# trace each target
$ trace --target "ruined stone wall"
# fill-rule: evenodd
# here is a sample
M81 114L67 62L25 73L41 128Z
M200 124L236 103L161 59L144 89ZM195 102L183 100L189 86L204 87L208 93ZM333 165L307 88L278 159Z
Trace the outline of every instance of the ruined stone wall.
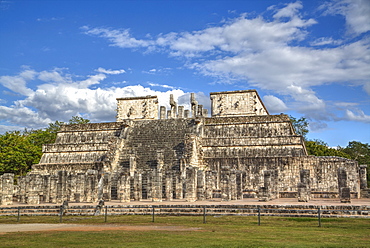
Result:
M287 156L302 156L307 155L302 137L295 134L288 116L284 115L269 115L267 116L226 117L208 118L204 119L204 126L202 143L202 147L205 158L247 157L264 157Z
M77 172L85 171L92 168L98 163L102 162L110 148L110 144L118 139L123 128L121 123L93 123L89 124L68 125L62 126L61 130L58 132L56 140L54 144L48 144L43 146L43 155L39 163L39 164L33 166L34 170L52 171L61 170L74 170Z
M124 120L131 119L158 119L158 100L157 96L147 96L145 97L135 97L121 98L117 98L117 122Z
M220 116L218 117L227 116L239 116L262 115L268 115L268 112L260 98L256 90L246 90L244 91L220 92L214 92L210 94L211 98L212 116Z

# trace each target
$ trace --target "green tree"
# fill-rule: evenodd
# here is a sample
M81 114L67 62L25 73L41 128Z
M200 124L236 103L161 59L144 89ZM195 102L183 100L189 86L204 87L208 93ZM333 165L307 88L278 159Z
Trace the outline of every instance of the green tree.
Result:
M352 158L348 154L344 152L340 149L336 149L328 147L328 144L321 140L308 140L310 141L306 141L305 144L307 151L309 155L320 156L334 156L348 158Z
M31 168L32 164L37 164L42 154L40 149L29 140L27 136L18 131L14 132L8 132L0 136L0 174L7 173L13 173L17 175L23 175Z
M302 117L298 119L292 116L288 116L290 117L290 120L296 133L296 134L301 135L306 141L306 136L309 131L308 128L309 124L306 118L304 117Z
M363 143L356 141L352 141L344 148L339 149L344 152L350 156L350 158L356 160L360 165L365 164L368 166L367 169L367 175L368 187L370 187L370 145L367 143Z
M30 170L32 165L38 163L42 155L42 145L52 143L54 143L56 138L57 133L65 122L55 121L54 123L50 123L48 127L44 129L30 130L10 132L0 135L0 175L4 173L13 173L17 175L23 175ZM89 123L90 121L81 117L74 116L69 120L68 124L82 124Z

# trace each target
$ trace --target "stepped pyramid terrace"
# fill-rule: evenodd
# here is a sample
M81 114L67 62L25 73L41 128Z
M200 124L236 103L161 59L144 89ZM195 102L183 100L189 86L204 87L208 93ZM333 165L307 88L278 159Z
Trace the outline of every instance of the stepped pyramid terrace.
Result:
M158 105L158 98L153 96L117 98L117 122L64 125L58 133L54 144L48 144L43 147L43 154L39 164L35 164L27 175L18 179L17 185L13 185L13 174L3 174L0 179L2 205L12 204L13 199L21 203L35 204L46 203L80 202L117 201L124 202L145 200L157 202L178 199L189 201L219 199L225 201L249 198L257 198L261 201L268 201L278 198L295 198L299 201L305 202L313 198L338 198L342 202L350 202L352 198L359 198L367 191L366 166L358 165L356 161L339 157L322 157L308 156L302 136L296 134L288 116L283 114L271 116L255 90L244 91L220 92L210 93L211 113L196 101L194 93L190 98L191 110L177 105L172 95L169 100L170 109Z

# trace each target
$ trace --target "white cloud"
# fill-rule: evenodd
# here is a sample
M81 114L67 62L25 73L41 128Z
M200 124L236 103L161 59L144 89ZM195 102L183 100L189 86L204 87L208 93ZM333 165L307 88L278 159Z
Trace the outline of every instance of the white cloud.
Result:
M271 91L293 100L289 105L308 117L317 120L338 119L334 114L329 112L327 103L317 95L313 88L326 84L335 84L339 83L349 86L362 86L366 92L370 92L369 80L370 76L370 37L365 37L352 41L344 40L335 40L331 37L320 37L312 40L311 46L307 46L308 27L318 24L315 19L305 19L301 11L303 7L302 2L298 1L281 7L273 6L267 9L272 12L273 20L268 20L261 16L253 17L244 14L237 18L200 30L188 32L161 34L154 38L136 39L127 30L117 30L106 28L94 28L84 27L86 34L107 38L112 45L124 48L147 48L153 50L167 51L170 56L181 56L187 59L186 65L191 69L195 69L204 75L215 77L221 82L246 82L247 86ZM368 7L370 2L358 0L354 1L343 0L332 2L322 7L326 9L326 14L341 14L345 16L349 28L357 33L365 32L370 24ZM279 102L271 97L267 97L267 101ZM320 47L325 45L331 45L334 47ZM280 101L279 108L284 109Z
M346 110L346 116L345 114L346 119L353 121L358 121L368 123L370 123L370 116L365 114L363 111L359 110L358 109L357 114L349 110Z
M311 42L310 43L311 46L316 46L333 45L339 45L343 43L343 41L341 40L335 40L331 37L321 37Z
M122 69L118 70L113 70L107 69L109 70L100 67L95 71L106 74L111 74L115 75L116 74L120 74L125 73L125 70Z
M48 71L34 72L33 80L43 80L44 83L38 85L36 90L28 89L28 94L24 100L15 101L13 105L9 106L0 106L0 121L9 123L9 129L4 128L0 129L4 131L14 130L12 127L33 128L37 128L46 127L48 123L54 122L55 120L64 121L69 120L72 116L79 115L89 119L94 122L115 121L116 112L116 98L138 96L157 95L159 100L159 104L170 108L169 104L170 94L173 94L176 101L179 99L179 105L185 105L185 109L189 109L190 94L183 91L167 85L153 84L150 86L159 86L166 89L166 91L159 91L139 85L134 85L123 87L113 87L92 89L91 86L100 84L102 80L106 79L106 74L115 74L118 72L123 73L124 69L115 71L98 68L96 74L87 76L85 80L78 81L71 78L69 74L54 70ZM208 108L210 107L209 100L204 97L204 94L198 93L199 98L198 102ZM4 76L17 81L20 76ZM24 70L19 75L25 75L31 73Z
M347 28L349 33L352 33L358 35L370 31L370 0L337 0L335 1L327 2L320 7L325 10L324 14L328 15L332 15L339 14L344 16L346 21Z
M263 97L263 101L270 114L273 113L280 113L284 112L288 110L288 108L284 102L280 99L272 95L266 95Z

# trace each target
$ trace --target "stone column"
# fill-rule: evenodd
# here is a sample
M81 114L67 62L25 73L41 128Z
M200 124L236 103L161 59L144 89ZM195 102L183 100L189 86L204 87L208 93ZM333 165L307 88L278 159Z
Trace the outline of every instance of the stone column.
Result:
M134 178L134 200L136 201L140 201L142 198L142 174L139 172L135 171Z
M166 173L165 184L165 196L167 201L172 201L173 199L173 176L171 171L169 171Z
M229 190L230 188L230 200L236 200L237 198L237 194L236 177L236 172L235 170L231 170L230 173Z
M176 199L183 199L183 183L180 172L179 174L176 174L175 179L175 185L176 195Z
M197 116L203 116L203 105L198 105L197 114Z
M42 193L42 189L43 187L42 182L43 184L42 176L38 174L28 174L26 177L26 203L29 204L39 204L40 202L40 196Z
M271 184L272 178L272 172L269 170L265 170L264 173L264 186L262 187L260 187L258 197L259 197L259 201L268 201L272 200L272 182Z
M104 173L103 182L103 200L106 201L110 201L111 199L111 174L107 172Z
M162 173L161 171L157 169L153 169L152 172L152 201L157 202L161 202L162 200Z
M243 187L242 176L242 172L238 170L237 172L236 170L236 196L238 200L244 199L243 198Z
M57 204L62 204L63 202L67 200L67 171L58 171L57 174L58 178L57 185L57 198L56 200Z
M207 117L208 117L208 109L203 109L202 112L203 110L202 115L202 116Z
M360 177L360 189L367 189L367 165L365 164L361 165L359 165L360 169L359 173Z
M186 169L185 188L186 186L185 193L185 199L190 202L195 202L197 199L197 177L196 168L194 167L187 167Z
M349 203L351 202L350 197L350 189L351 188L347 187L347 173L345 169L343 168L339 168L338 171L338 185L339 195L341 203Z
M118 192L118 197L120 201L121 202L130 202L130 178L127 174L123 174L119 179Z
M129 166L130 176L133 177L136 170L136 156L130 156L129 161Z
M202 170L197 170L197 200L205 200L205 172Z
M58 175L54 174L50 176L50 202L53 203L57 203L57 189Z
M171 114L171 118L175 118L173 119L177 118L177 104L174 100L173 94L170 94L170 98Z
M190 102L191 100L191 106L192 116L193 118L197 117L198 103L195 99L195 94L193 93L191 93Z
M222 171L220 175L220 182L221 196L221 200L223 201L227 201L231 200L230 185L230 176L229 171Z
M184 110L184 118L189 118L190 114L190 111L188 110Z
M18 189L18 202L21 203L26 203L26 177L22 176L20 177L18 177L17 183L19 188Z
M212 199L213 197L213 192L215 176L214 177L215 172L213 171L206 171L205 174L205 198L208 199Z
M88 170L86 174L85 192L86 202L96 202L97 200L97 189L98 183L97 181L98 171L94 170Z
M1 183L0 181L1 186L1 190L0 205L12 205L13 203L13 199L14 181L14 174L10 173L5 173L0 177Z
M79 202L77 203L84 201L84 191L86 178L85 180L85 174L83 173L78 173L77 175L76 188L75 197L74 195L75 202Z
M184 118L184 106L178 106L178 118L180 119Z
M297 186L298 190L298 201L301 202L308 202L310 199L310 193L311 195L310 186L310 170L302 169L300 172L300 184L299 182Z
M160 106L160 119L166 119L166 107L164 106Z

